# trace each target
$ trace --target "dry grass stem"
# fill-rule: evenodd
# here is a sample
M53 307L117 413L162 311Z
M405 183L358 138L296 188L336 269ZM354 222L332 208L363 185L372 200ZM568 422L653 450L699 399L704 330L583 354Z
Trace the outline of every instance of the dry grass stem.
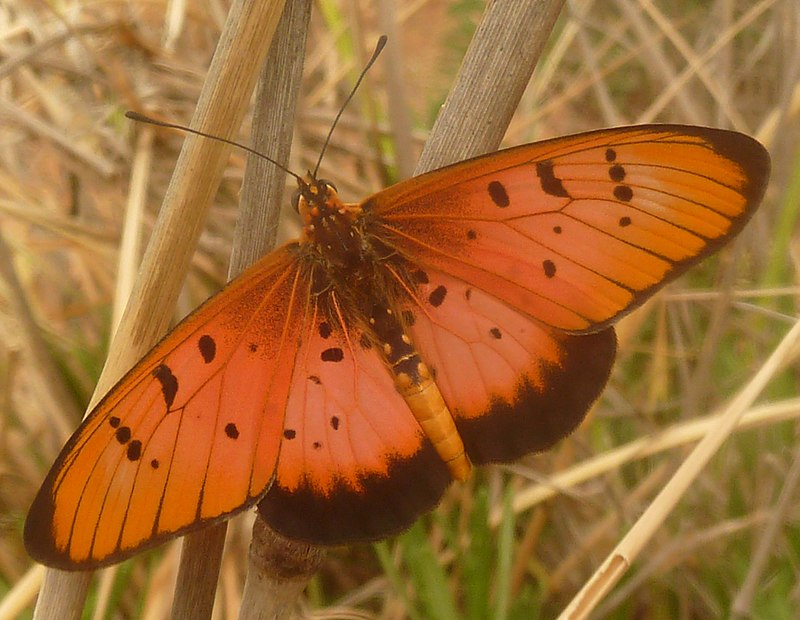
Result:
M525 511L558 494L575 495L573 489L582 483L599 478L634 461L643 459L665 451L688 446L700 440L711 432L716 432L723 419L724 412L689 420L665 429L652 436L639 438L604 452L555 474L515 494L513 505L515 512ZM773 404L758 406L744 412L735 429L743 430L772 425L800 417L800 398ZM502 517L501 509L497 508L491 513L490 522L495 527Z
M776 373L794 360L800 352L800 321L786 335L770 357L752 379L719 415L719 423L710 429L643 514L573 600L560 617L569 620L586 618L605 595L618 581L636 559L655 531L664 521L690 485L701 473L709 461L735 428L747 409L761 393Z

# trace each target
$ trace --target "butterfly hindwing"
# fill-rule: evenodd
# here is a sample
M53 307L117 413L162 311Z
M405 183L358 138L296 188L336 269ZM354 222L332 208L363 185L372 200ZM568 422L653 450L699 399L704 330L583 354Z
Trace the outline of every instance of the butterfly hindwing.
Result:
M153 349L112 389L73 435L36 496L25 527L25 544L33 556L49 565L73 569L94 567L116 561L204 523L212 522L255 502L271 484L279 451L283 416L299 333L294 314L302 307L297 297L304 275L290 245L266 257L191 315Z
M470 458L476 464L512 460L531 452L545 450L574 430L605 385L613 362L616 344L613 328L586 335L571 335L556 331L542 323L511 308L502 301L451 276L434 270L417 270L411 274L417 282L414 302L403 309L412 338L421 354L434 373L435 379L454 417Z
M260 512L276 530L292 538L330 544L384 537L408 527L418 515L434 507L452 478L396 388L391 375L375 344L355 319L359 311L337 304L335 294L308 295L309 306L303 320L303 337L298 348L287 407L281 452L274 484L259 506Z
M714 250L740 230L755 209L764 190L769 168L768 152L748 136L722 130L664 125L603 130L517 147L450 166L380 192L364 202L364 209L377 217L376 233L392 248L415 264L447 273L492 294L554 328L578 332L595 331L641 303L659 287Z

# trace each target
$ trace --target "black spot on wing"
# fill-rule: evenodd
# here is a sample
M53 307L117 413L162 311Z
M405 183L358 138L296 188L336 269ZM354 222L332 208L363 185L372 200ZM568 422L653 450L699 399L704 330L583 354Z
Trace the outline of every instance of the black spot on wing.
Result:
M510 203L509 197L503 184L498 181L491 181L488 185L487 189L490 197L496 206L503 208L508 207Z
M142 445L141 441L137 440L133 440L128 444L126 452L126 456L128 460L133 462L138 461L141 457Z
M614 197L623 202L629 202L633 197L633 193L632 189L628 186L624 185L619 185L614 188L613 193Z
M160 467L160 463L157 459L153 459L150 461L150 465L152 469L157 469Z
M118 442L123 445L129 442L132 436L132 433L130 428L126 426L122 426L117 429L115 433L115 437Z
M570 196L564 187L561 180L555 176L554 167L552 161L545 161L536 163L536 171L540 181L540 185L543 191L548 194L557 197L569 198Z
M340 419L336 416L332 416L330 420L331 428L332 426L333 430L338 430L340 425Z
M551 278L555 276L556 271L556 267L554 262L550 260L543 260L542 264L545 275L547 278Z
M557 225L553 227L553 232L557 234L561 234L562 232L562 227L558 225Z
M224 431L226 436L232 439L237 439L239 436L239 432L237 427L235 423L229 423L224 427Z
M108 421L110 426L113 428L117 428L120 424L121 423L121 419L119 417L115 416L111 416Z
M439 307L443 302L447 293L447 289L444 285L440 285L429 294L428 300L431 305L435 307Z
M283 437L288 440L290 440L295 439L296 435L296 431L292 429L285 429L283 432Z
M492 327L489 331L492 337L496 339L501 339L502 337L502 333L500 329L496 327Z
M216 355L216 343L212 337L208 335L202 335L198 341L198 348L205 363L207 364L213 361Z
M320 336L324 339L328 339L332 333L332 329L329 323L324 321L319 324L318 331Z
M325 362L341 362L344 356L343 351L340 347L332 347L322 351L321 356L321 360Z
M469 229L466 234L468 240L475 240L477 237L477 233L474 229Z
M161 385L161 388L166 408L169 412L171 408L178 390L178 380L166 364L160 364L152 372L153 377L157 379Z
M429 283L429 278L426 272L420 269L417 269L411 273L412 279L417 283L421 284L425 284Z
M623 165L615 164L609 168L609 175L610 179L618 183L623 181L626 175Z
M308 380L317 385L321 385L321 380L319 376L313 374L308 376Z
M616 160L617 154L614 148L608 148L605 152L605 158L608 163L612 162Z
M619 226L621 227L625 227L629 226L632 222L630 217L624 216L619 219Z

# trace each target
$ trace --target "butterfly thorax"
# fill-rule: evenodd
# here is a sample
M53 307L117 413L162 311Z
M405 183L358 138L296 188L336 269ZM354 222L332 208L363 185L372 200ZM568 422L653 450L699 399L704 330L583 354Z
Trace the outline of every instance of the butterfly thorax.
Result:
M297 209L303 221L302 243L313 250L317 257L332 270L344 270L351 273L358 270L365 261L369 261L369 251L362 231L361 218L363 211L360 205L343 203L333 185L325 181L318 181L309 174L300 186L297 201Z

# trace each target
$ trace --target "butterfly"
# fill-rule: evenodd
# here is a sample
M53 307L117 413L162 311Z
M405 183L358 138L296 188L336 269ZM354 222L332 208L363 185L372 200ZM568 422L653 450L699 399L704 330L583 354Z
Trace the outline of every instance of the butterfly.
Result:
M61 569L90 569L118 562L140 551L255 506L270 526L287 537L327 545L378 539L401 531L436 505L451 481L467 479L473 465L509 461L550 447L573 431L606 385L617 347L612 324L739 232L758 207L769 176L769 155L756 140L735 132L690 126L644 125L595 131L516 147L458 163L391 186L359 203L342 203L333 184L309 174L299 179L294 203L303 223L301 238L269 253L181 322L113 387L70 438L33 501L24 529L24 542L33 559Z

